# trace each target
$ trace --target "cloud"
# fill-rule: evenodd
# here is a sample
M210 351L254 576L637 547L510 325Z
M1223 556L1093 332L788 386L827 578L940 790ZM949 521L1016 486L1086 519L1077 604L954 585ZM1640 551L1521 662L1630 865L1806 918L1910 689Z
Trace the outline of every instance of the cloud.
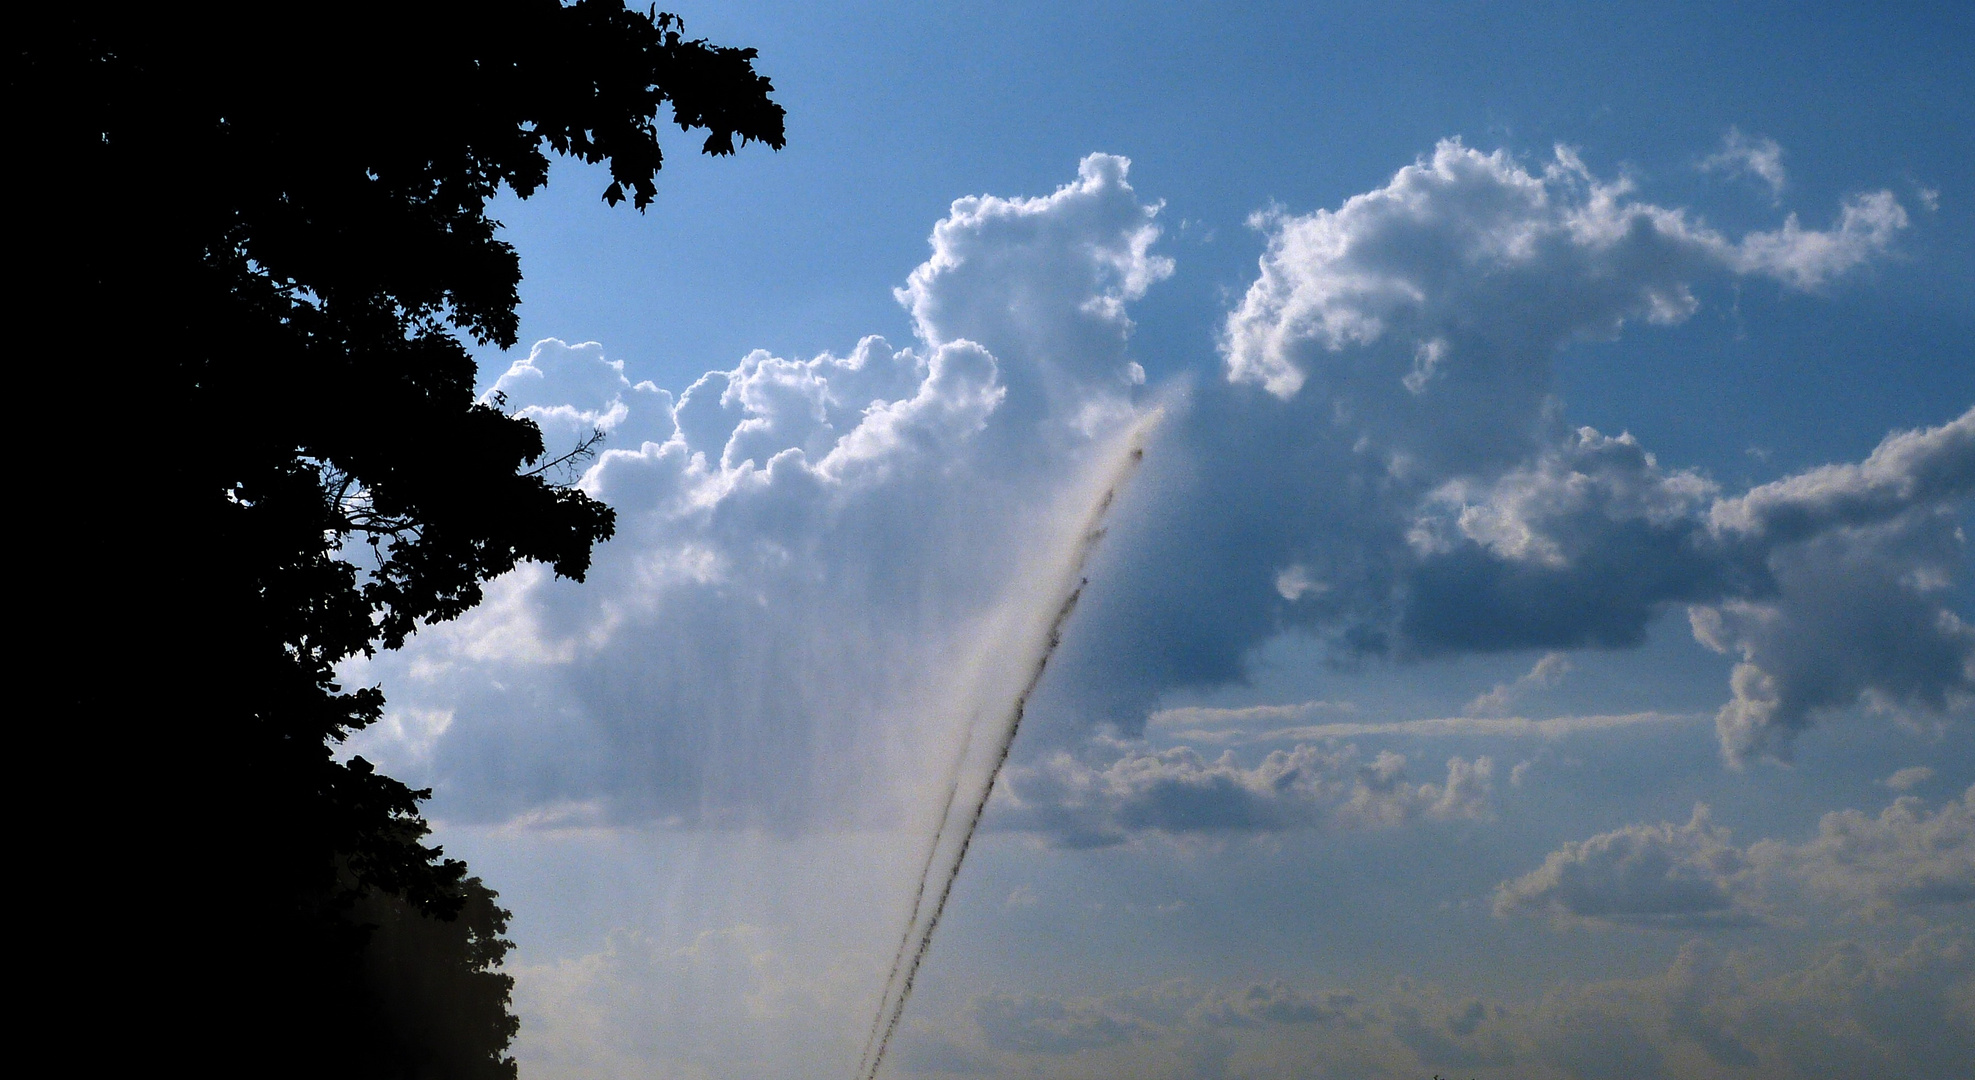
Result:
M1948 605L1967 552L1957 513L1975 490L1975 408L1940 427L1890 434L1864 462L1818 467L1729 497L1697 472L1665 469L1629 436L1608 437L1589 429L1488 481L1450 480L1426 496L1407 533L1418 557L1399 624L1418 648L1441 651L1510 642L1559 646L1635 644L1653 615L1672 603L1688 603L1695 638L1715 651L1741 655L1717 724L1725 756L1736 764L1758 756L1787 758L1795 736L1819 713L1859 703L1943 715L1963 707L1975 687L1975 634Z
M1898 915L1928 921L1975 907L1975 786L1931 812L1919 798L1902 796L1874 817L1852 808L1823 815L1816 836L1803 843L1771 838L1738 848L1727 830L1713 825L1705 805L1697 805L1688 824L1629 825L1564 845L1549 854L1540 868L1499 886L1493 899L1496 916L1545 915L1559 925L1619 925L1662 928L1707 926L1749 921L1808 901L1832 904L1845 918L1882 920Z
M1894 790L1904 792L1923 785L1935 777L1935 770L1927 766L1912 766L1897 770L1880 782Z
M1671 601L1700 600L1746 588L1747 569L1705 541L1700 517L1717 491L1714 484L1694 472L1666 470L1629 435L1610 437L1585 427L1531 461L1485 481L1451 480L1427 494L1413 518L1406 538L1417 558L1400 624L1407 638L1424 651L1443 651L1524 643L1554 647L1637 645L1653 615Z
M1809 539L1837 528L1860 528L1890 523L1919 507L1939 506L1975 494L1975 408L1944 426L1889 434L1864 462L1822 466L1759 486L1738 497L1717 501L1709 510L1710 525L1718 533L1782 544Z
M1881 191L1849 197L1843 205L1836 228L1829 230L1804 229L1792 213L1778 230L1750 233L1728 252L1727 263L1739 273L1770 276L1799 289L1814 289L1888 251L1898 233L1909 226L1909 215L1889 191Z
M1632 825L1564 845L1547 857L1542 867L1497 888L1493 906L1498 918L1518 914L1545 914L1558 922L1673 927L1744 921L1749 917L1733 893L1733 880L1745 868L1744 854L1730 843L1728 831L1712 826L1706 806L1697 804L1687 824Z
M1763 552L1773 588L1748 598L1695 606L1689 613L1697 640L1718 651L1741 656L1731 680L1732 697L1717 719L1724 750L1732 762L1759 755L1787 758L1792 740L1818 713L1864 701L1881 708L1942 714L1964 709L1975 692L1975 632L1951 608L1954 579L1966 563L1966 543L1958 513L1975 487L1975 408L1945 426L1889 435L1865 462L1812 469L1716 503L1709 513L1710 531L1728 545Z
M552 455L563 453L597 429L611 434L619 444L635 446L647 440L662 441L671 434L673 396L647 380L633 384L625 374L623 361L606 358L602 344L592 341L573 344L551 337L534 343L527 357L515 360L482 397L482 402L500 404L542 426L546 449Z
M1660 1080L1737 1080L1750 1075L1795 1080L1864 1076L1925 1080L1951 1074L1975 1052L1975 1011L1969 1008L1975 977L1975 944L1961 936L1925 934L1890 950L1843 943L1821 947L1803 963L1780 966L1753 955L1725 953L1704 941L1687 941L1667 967L1642 976L1558 985L1535 1001L1457 994L1431 983L1403 979L1373 992L1307 989L1280 980L1222 987L1181 980L1106 994L984 994L973 998L956 1017L927 1025L917 1037L963 1049L981 1074L1091 1078L1125 1076L1164 1080L1241 1075L1292 1075L1318 1078L1493 1073L1557 1080Z
M1137 201L1127 181L1128 159L1095 153L1080 162L1078 180L1040 198L969 197L957 200L931 235L933 253L894 294L912 315L917 335L924 341L974 340L986 343L1011 358L1006 376L1020 401L1082 421L1094 404L1145 378L1123 351L1134 327L1125 307L1175 270L1171 259L1150 252L1162 232L1155 222L1160 206Z
M1876 919L1903 913L1935 912L1975 904L1975 785L1932 812L1916 796L1901 797L1875 817L1850 809L1827 814L1821 819L1816 837L1798 847L1767 840L1750 848L1750 857L1757 862L1779 866L1801 878L1813 891L1840 902L1848 909Z
M1732 126L1724 137L1721 149L1700 162L1699 166L1703 172L1717 172L1730 176L1752 176L1764 182L1773 198L1779 200L1788 180L1782 161L1783 149L1775 140L1766 136L1748 136Z
M1557 686L1573 666L1561 652L1549 652L1540 658L1529 672L1510 683L1499 684L1469 702L1464 711L1470 714L1500 714L1506 712L1512 703L1529 693Z
M1759 276L1788 289L1824 288L1888 251L1907 221L1890 192L1852 197L1830 229L1806 229L1796 221L1731 237L1684 211L1647 202L1625 180L1605 181L1565 149L1537 167L1448 140L1380 187L1306 215L1276 207L1255 219L1268 242L1255 279L1223 323L1224 381L1194 386L1186 418L1144 476L1148 506L1114 531L1133 571L1093 592L1078 635L1058 662L1084 690L1067 707L1132 733L1159 691L1241 681L1254 647L1286 632L1311 634L1334 659L1638 646L1652 620L1683 605L1765 604L1837 567L1791 576L1792 550L1810 537L1734 532L1713 520L1745 497L1754 516L1767 494L1729 492L1701 471L1663 464L1633 435L1567 427L1552 391L1554 366L1575 341L1613 339L1632 324L1678 324L1698 309L1701 283ZM1843 707L1882 689L1903 706L1939 712L1947 670L1939 665L1904 680L1867 673L1806 711ZM1919 513L1966 497L1953 483L1915 471L1913 484L1875 487L1856 496ZM1766 740L1722 735L1730 760L1787 755L1796 718L1784 711ZM1939 637L1915 619L1938 608L1936 596L1891 621ZM1927 456L1889 454L1867 472L1896 471ZM1914 568L1888 547L1887 573L1896 578ZM1939 563L1911 581L1936 581L1956 567ZM1846 526L1827 516L1818 535Z
M804 955L784 930L742 923L703 930L677 942L630 930L615 930L597 951L549 962L507 965L516 980L515 1009L523 1023L514 1053L524 1072L572 1080L602 1080L629 1075L666 1075L708 1080L735 1075L794 1077L812 1075L818 1058L853 1060L855 1036L840 1021L867 998L864 970L837 957Z
M1210 761L1187 746L1152 752L1128 746L1114 759L1091 761L1061 750L1033 764L1012 766L1003 773L1002 801L993 820L996 826L1038 832L1068 846L1103 846L1146 835L1239 835L1309 827L1352 828L1392 826L1415 820L1471 820L1491 817L1494 765L1491 757L1449 758L1442 783L1411 781L1404 756L1385 750L1367 760L1352 745L1330 750L1307 744L1271 752L1252 768L1241 765L1231 750Z
M1223 350L1231 380L1258 384L1281 399L1295 396L1313 376L1327 395L1343 381L1382 374L1414 395L1448 376L1453 365L1476 363L1499 370L1530 352L1546 356L1572 339L1613 337L1627 320L1678 323L1697 310L1690 283L1706 274L1764 275L1798 288L1819 285L1884 249L1908 220L1889 191L1858 196L1846 204L1835 230L1804 230L1793 216L1779 229L1731 240L1677 211L1634 199L1628 181L1599 181L1574 153L1562 147L1536 172L1501 151L1485 154L1448 139L1430 156L1400 170L1385 187L1347 199L1339 208L1298 216L1276 209L1255 220L1269 238L1258 279L1226 321ZM1342 354L1380 343L1389 344L1369 366ZM1467 359L1479 345L1502 351L1509 359Z
M451 710L435 709L401 708L395 706L386 709L376 726L377 734L418 760L428 760L437 742L452 725L455 716Z
M1333 212L1263 215L1269 245L1256 282L1226 322L1226 380L1159 389L1173 416L1118 513L1020 752L1043 761L1107 722L1132 735L1162 693L1240 680L1253 647L1283 632L1310 633L1340 658L1627 646L1667 607L1693 604L1707 642L1742 654L1735 700L1720 723L1731 756L1781 755L1809 717L1859 700L1933 712L1960 701L1967 633L1940 615L1961 551L1943 514L1966 494L1955 439L1923 432L1856 466L1729 499L1701 473L1663 466L1630 436L1564 429L1548 386L1557 349L1640 321L1675 323L1695 310L1694 281L1750 273L1808 288L1885 249L1904 221L1892 196L1860 196L1832 231L1784 227L1731 240L1597 177L1567 151L1537 169L1451 142ZM495 821L568 802L599 806L606 818L797 820L895 816L952 754L955 674L990 649L999 608L1020 598L1026 556L1085 510L1062 502L1151 395L1130 355L1131 306L1174 269L1157 251L1159 206L1132 190L1125 159L1092 154L1069 183L1041 198L960 198L932 231L930 254L897 291L918 339L902 347L876 337L802 359L755 351L673 393L634 380L597 345L545 340L494 383L509 405L572 439L601 427L611 441L580 483L619 511L619 529L580 588L527 567L489 586L486 603L457 622L425 629L405 652L349 666L347 680L387 683L395 707L457 717L419 749L382 728L355 749L436 788L443 814ZM1282 816L1290 804L1251 799L1254 767L1167 762L1173 791L1213 790L1223 812ZM1889 643L1917 633L1925 648L1890 647L1820 669L1820 644L1848 617ZM1827 577L1856 570L1902 602L1848 616ZM1466 731L1548 732L1600 722L1506 718ZM1095 809L1098 835L1122 823Z
M1563 715L1538 719L1516 716L1460 716L1391 721L1339 721L1279 728L1241 726L1250 721L1302 716L1307 706L1259 706L1236 709L1190 707L1166 710L1152 714L1148 725L1162 735L1202 742L1245 744L1263 742L1335 740L1373 736L1438 737L1560 738L1572 734L1639 725L1668 725L1699 722L1705 716L1654 712L1620 714Z
M579 484L618 510L618 536L598 549L587 583L577 587L527 567L490 585L486 602L459 621L425 629L404 652L352 665L345 678L388 682L393 705L456 712L426 762L379 733L357 749L438 787L439 812L459 821L500 820L571 801L597 805L610 820L740 821L885 820L925 800L918 788L943 772L962 725L950 689L990 655L1008 603L1019 603L1032 554L1084 520L1082 478L1138 413L1144 374L1129 360L1127 303L1172 271L1155 253L1157 208L1132 192L1126 159L1093 154L1071 182L1045 198L962 198L934 229L931 256L899 291L919 338L905 348L868 336L849 351L793 359L758 350L672 394L630 379L597 345L544 340L494 384L510 408L575 433L603 427L610 441Z

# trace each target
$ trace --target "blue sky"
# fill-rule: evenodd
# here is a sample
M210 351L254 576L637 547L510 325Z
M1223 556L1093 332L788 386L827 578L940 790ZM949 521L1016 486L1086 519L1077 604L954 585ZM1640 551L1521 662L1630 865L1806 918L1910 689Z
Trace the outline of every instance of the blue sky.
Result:
M1975 488L1975 148L1967 14L1713 5L1385 5L1294 7L747 5L684 14L693 33L757 47L790 117L788 149L699 161L678 138L649 214L604 208L595 171L559 165L546 193L497 207L523 259L522 347L482 356L483 383L540 420L553 443L603 425L610 449L579 482L618 508L621 528L582 587L518 571L472 614L348 674L385 687L392 711L353 748L434 792L439 831L513 906L523 1069L529 1076L814 1076L853 1072L939 803L968 729L999 708L1091 503L1130 444L1146 458L1113 507L1080 605L1036 695L884 1069L896 1077L1938 1076L1975 1045L1975 616L1965 535Z

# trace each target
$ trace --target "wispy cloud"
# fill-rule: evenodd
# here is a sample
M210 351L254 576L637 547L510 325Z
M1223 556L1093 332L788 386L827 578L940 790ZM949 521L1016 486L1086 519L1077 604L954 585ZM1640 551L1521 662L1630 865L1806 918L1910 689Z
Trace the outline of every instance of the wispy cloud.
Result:
M1787 183L1786 171L1782 161L1783 149L1774 139L1760 135L1752 137L1732 126L1724 137L1720 150L1698 163L1702 171L1720 173L1730 176L1749 176L1758 179L1768 188L1773 200L1779 199Z
M1315 741L1373 736L1558 738L1579 733L1645 725L1693 724L1708 719L1706 714L1649 711L1623 714L1566 715L1532 719L1527 717L1470 715L1383 721L1347 720L1283 727L1255 727L1254 722L1285 719L1316 714L1336 707L1324 701L1301 705L1219 709L1195 707L1166 710L1153 714L1149 726L1163 738L1234 745L1284 741Z

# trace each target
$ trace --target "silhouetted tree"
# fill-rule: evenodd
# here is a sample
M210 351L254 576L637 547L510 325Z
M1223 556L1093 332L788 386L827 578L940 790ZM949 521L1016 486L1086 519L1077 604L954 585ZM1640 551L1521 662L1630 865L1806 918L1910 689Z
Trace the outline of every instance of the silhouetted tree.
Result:
M16 469L15 566L30 599L16 611L36 641L26 667L38 690L19 755L50 788L20 895L44 898L36 955L56 1011L100 1019L111 1034L81 1066L186 1067L202 1074L511 1077L505 915L491 891L427 843L416 792L330 747L380 717L380 693L337 686L335 665L473 607L486 580L530 559L580 581L612 511L530 468L545 455L538 428L473 400L474 365L459 335L508 347L516 340L519 264L485 207L503 184L526 197L546 181L549 152L610 165L609 203L652 201L663 109L711 155L751 141L783 145L783 115L748 51L688 39L675 16L628 11L619 0L174 5L84 2L8 14L13 365L26 469Z

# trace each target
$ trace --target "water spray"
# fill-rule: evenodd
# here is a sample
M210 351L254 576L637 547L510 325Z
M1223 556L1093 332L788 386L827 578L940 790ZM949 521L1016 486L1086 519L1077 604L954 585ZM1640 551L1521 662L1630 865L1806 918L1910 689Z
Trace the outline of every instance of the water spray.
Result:
M1029 658L1026 677L996 725L982 732L982 716L994 714L985 708L971 716L949 779L947 795L927 850L907 920L887 978L857 1072L858 1080L876 1080L891 1040L901 1022L917 976L1001 770L1008 757L1028 703L1061 639L1066 625L1088 582L1082 571L1105 532L1103 521L1116 497L1143 458L1145 442L1164 414L1156 409L1135 424L1122 441L1123 454L1110 463L1102 490L1082 525L1046 598L1055 604L1039 636L1021 653ZM966 764L979 732L993 758L974 790L965 792ZM941 865L938 853L952 843L951 857Z
M862 1053L857 1073L860 1078L876 1071L872 1056L882 1033L888 1040L890 1027L887 1023L893 990L912 950L913 931L919 924L933 866L958 798L964 763L969 753L978 719L978 715L969 718L959 752L953 760L951 772L944 786L948 793L928 845L906 923L889 969L884 990Z

